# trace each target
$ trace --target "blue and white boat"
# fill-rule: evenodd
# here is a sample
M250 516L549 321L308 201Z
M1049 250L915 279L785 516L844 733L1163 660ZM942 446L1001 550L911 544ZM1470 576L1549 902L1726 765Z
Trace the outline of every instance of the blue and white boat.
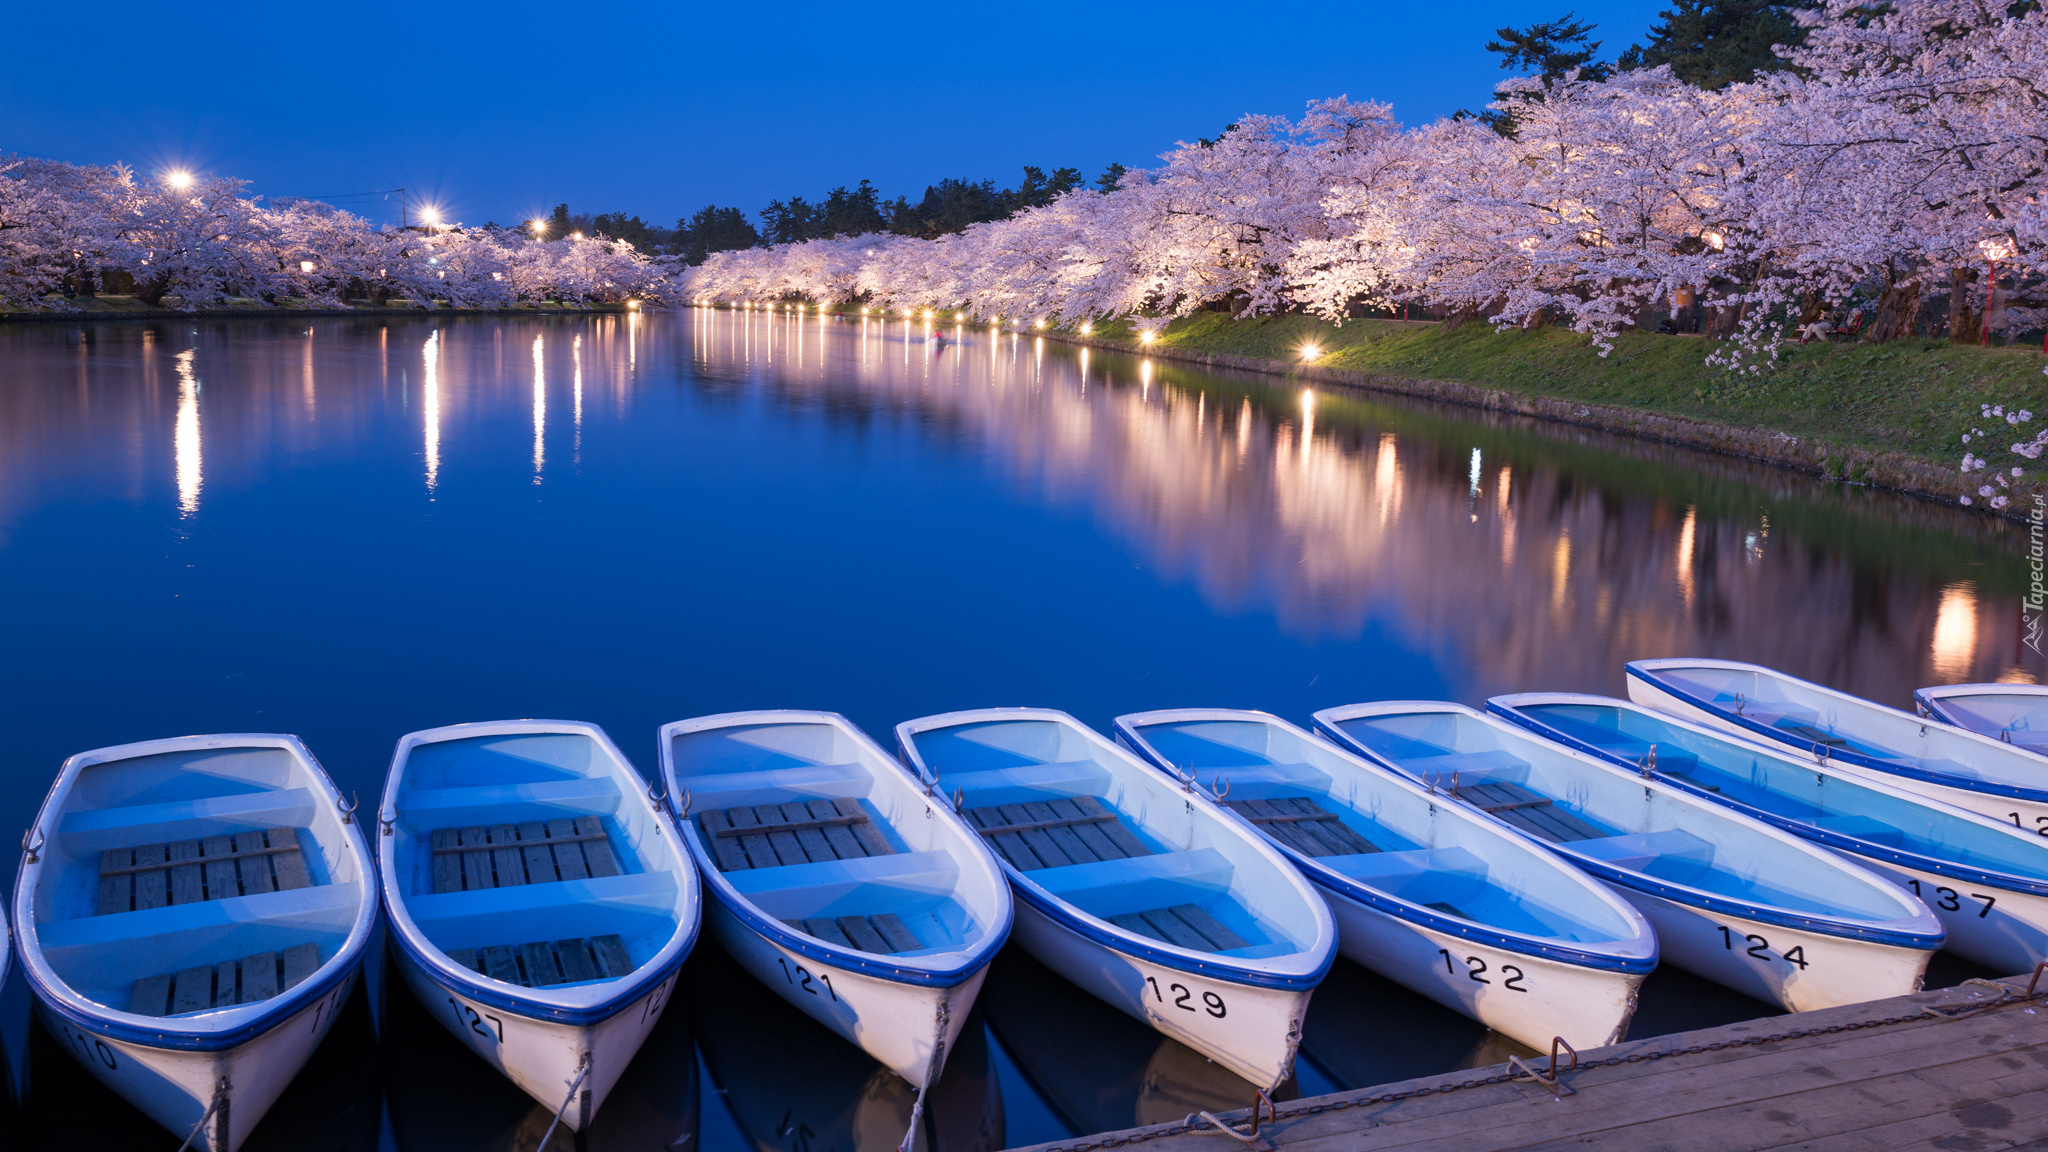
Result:
M407 734L397 744L380 814L378 856L399 970L419 1001L466 1046L576 1130L587 1127L667 1006L679 968L693 944L702 918L698 877L651 788L597 725L565 721L519 720L460 724Z
M2007 824L1900 789L1873 775L1850 771L1621 700L1574 694L1536 693L1496 697L1488 709L1552 740L1630 768L1647 768L1672 784L1830 848L1913 891L1944 923L1947 950L2004 973L2028 970L2048 956L2048 841Z
M1801 838L1713 803L1652 774L1633 771L1554 743L1505 720L1453 703L1394 701L1327 709L1315 715L1317 730L1370 758L1407 773L1552 847L1632 902L1655 927L1663 960L1762 1000L1801 1012L1917 991L1930 957L1945 941L1941 922L1907 891Z
M921 1090L936 1082L1012 922L1011 897L991 855L964 821L867 735L838 713L763 709L668 723L659 731L663 775L673 796L687 797L690 816L683 833L711 889L711 930L727 952L766 986Z
M1547 1048L1558 1035L1580 1049L1616 1043L1625 1036L1641 983L1657 962L1656 939L1648 923L1630 904L1553 853L1460 804L1450 804L1413 781L1264 712L1216 709L1178 709L1125 715L1114 722L1118 739L1164 773L1205 775L1224 806L1263 834L1318 886L1336 918L1343 955L1533 1048Z
M1016 937L1046 967L1269 1092L1291 1076L1311 994L1334 959L1337 931L1326 903L1276 849L1190 782L1177 785L1064 712L1028 707L955 712L901 723L896 732L906 760L965 815L996 852L1017 896Z
M13 897L20 960L45 1025L71 1055L118 1094L197 1149L231 1152L241 1145L326 1035L356 979L378 917L369 850L347 804L299 738L285 734L222 734L147 741L79 753L66 760L29 833Z
M2039 755L2048 756L2048 686L2016 683L1988 683L1926 687L1915 692L1916 711L1922 716L1992 738ZM2042 834L2048 836L2048 824Z
M1881 776L1898 787L2048 836L2048 759L1996 738L1908 713L1753 664L1694 658L1633 661L1627 665L1628 692L1633 701L1685 718L1785 747L1814 759Z

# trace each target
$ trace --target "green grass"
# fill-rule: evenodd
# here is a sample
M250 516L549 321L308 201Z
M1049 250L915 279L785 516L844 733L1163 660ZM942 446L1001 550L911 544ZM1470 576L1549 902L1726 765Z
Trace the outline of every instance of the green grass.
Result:
M1883 345L1844 343L1784 347L1778 366L1753 377L1706 365L1705 357L1724 345L1698 338L1631 333L1620 336L1611 355L1602 359L1588 338L1558 327L1498 333L1481 321L1451 331L1433 323L1357 319L1338 327L1302 315L1235 320L1214 312L1173 322L1155 348L1301 362L1301 348L1311 340L1320 345L1319 365L1362 372L1442 380L1590 404L1613 406L1764 429L1954 465L1965 448L1958 437L1980 419L1980 404L2001 404L2048 414L2048 359L2036 347L1982 348L1920 338ZM1127 322L1098 325L1093 336L1137 347Z

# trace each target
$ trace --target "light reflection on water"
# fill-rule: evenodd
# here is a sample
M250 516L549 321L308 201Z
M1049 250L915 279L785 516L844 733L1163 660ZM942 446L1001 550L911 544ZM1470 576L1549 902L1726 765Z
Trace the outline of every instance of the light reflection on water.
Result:
M1264 707L1290 717L1351 700L1547 689L1619 692L1623 660L1686 653L1756 660L1896 704L1937 680L2039 679L2042 662L2020 643L2024 565L2011 527L1927 504L1570 428L1073 348L1031 336L949 327L943 348L921 322L696 312L625 317L0 326L0 573L8 697L24 718L0 784L0 817L25 825L62 756L88 747L188 731L297 731L347 790L375 796L397 735L436 724L518 714L599 721L647 768L660 722L743 707L836 707L876 734L912 715L1002 702L1059 705L1100 726L1118 712L1205 703ZM977 1149L1246 1102L1248 1089L1010 953L989 981L983 1068L951 1086L941 1146ZM909 1098L821 1034L785 1020L754 1050L703 1020L755 996L764 1019L779 1005L709 954L689 969L696 1016L662 1059L706 1085L700 1146L814 1152L877 1142ZM1370 1083L1499 1060L1500 1046L1464 1020L1342 963L1310 1013L1301 1090ZM1655 1032L1754 1015L1762 1006L1660 973L1638 1019ZM823 1046L804 1120L755 1067L776 1065L779 1042ZM425 1141L444 1101L398 1099L411 1080L387 1071L385 1147ZM481 1148L530 1145L537 1121L516 1095L498 1102ZM698 1115L655 1089L636 1107L658 1128ZM18 1012L2 1029L10 1054L28 1050ZM72 1116L102 1109L69 1099L35 1104Z

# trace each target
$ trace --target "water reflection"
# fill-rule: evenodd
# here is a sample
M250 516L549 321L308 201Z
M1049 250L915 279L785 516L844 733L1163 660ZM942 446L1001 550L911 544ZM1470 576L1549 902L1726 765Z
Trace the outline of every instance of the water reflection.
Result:
M428 338L423 347L422 405L424 416L424 442L425 482L428 495L432 497L436 488L440 464L439 450L440 440L440 333L437 329Z
M195 351L189 348L173 357L180 386L174 436L174 456L180 515L188 517L196 513L202 480L202 464L199 415L199 396L200 384L193 366Z

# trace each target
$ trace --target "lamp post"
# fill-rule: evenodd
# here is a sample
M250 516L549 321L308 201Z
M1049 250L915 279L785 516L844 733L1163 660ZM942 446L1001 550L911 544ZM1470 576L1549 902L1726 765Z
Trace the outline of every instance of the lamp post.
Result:
M1980 330L1980 347L1988 347L1997 289L1997 262L2015 255L2015 249L2006 238L1998 237L1979 242L1979 248L1986 258L1988 271L1986 302ZM2044 351L2048 351L2048 340L2044 340Z

